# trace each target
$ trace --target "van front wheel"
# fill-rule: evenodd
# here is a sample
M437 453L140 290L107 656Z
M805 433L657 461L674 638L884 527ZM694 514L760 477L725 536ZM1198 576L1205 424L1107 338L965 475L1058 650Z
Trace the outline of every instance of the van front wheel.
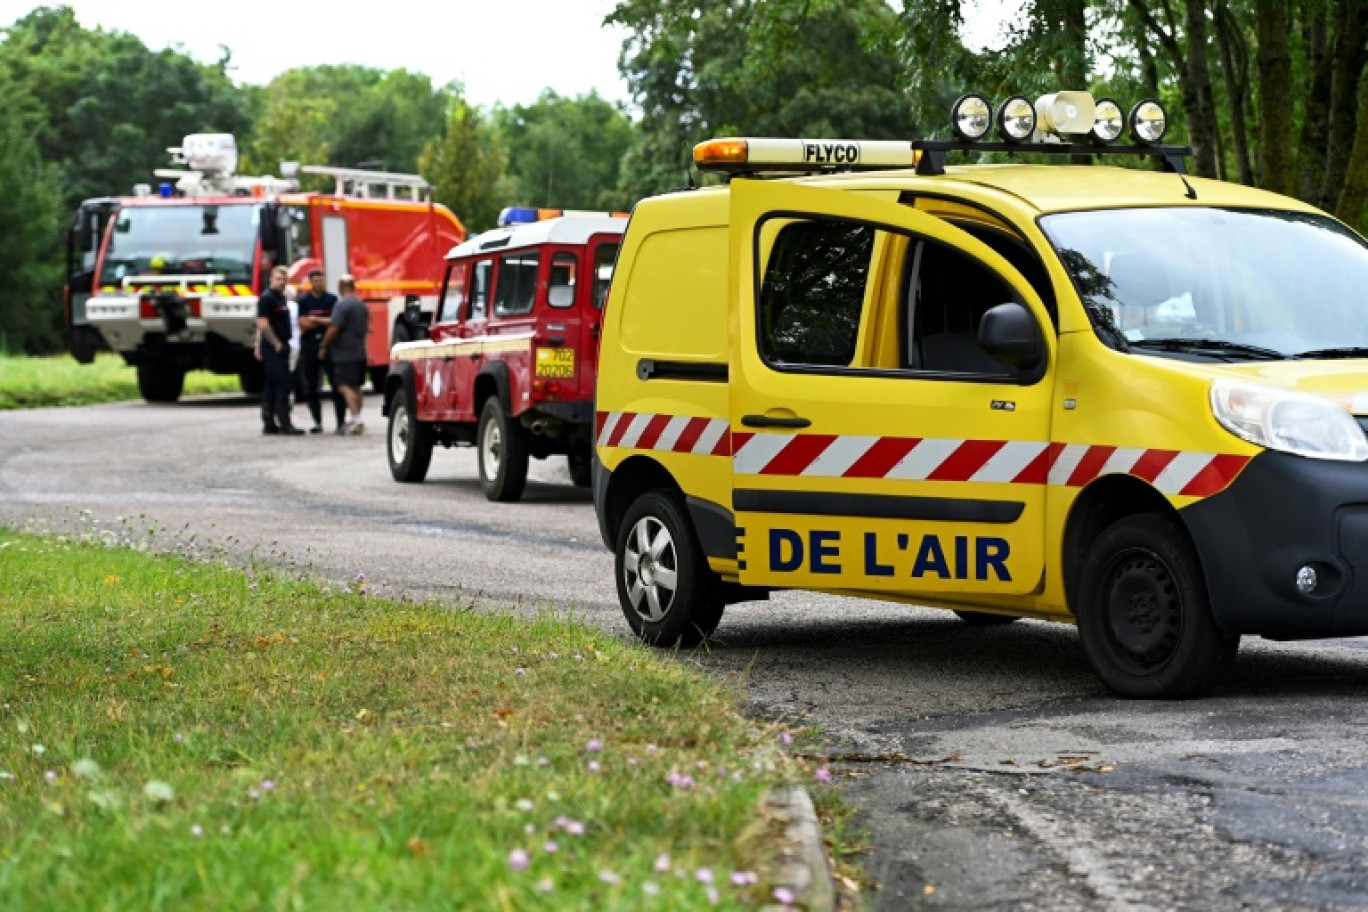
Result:
M1200 695L1211 688L1233 662L1240 638L1223 633L1213 619L1198 556L1190 541L1172 519L1159 514L1141 514L1121 519L1105 530L1089 549L1079 588L1081 602L1075 610L1082 647L1089 664L1108 687L1122 696L1152 699L1181 699Z
M709 567L688 516L677 495L659 490L642 494L628 510L618 533L615 552L615 568L620 602L628 622L635 634L647 643L663 648L696 646L713 633L721 619L725 606L718 591L717 579Z

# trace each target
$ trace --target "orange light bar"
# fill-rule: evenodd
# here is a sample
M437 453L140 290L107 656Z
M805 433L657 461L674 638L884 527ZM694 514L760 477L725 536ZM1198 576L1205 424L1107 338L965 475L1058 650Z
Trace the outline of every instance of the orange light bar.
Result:
M723 169L743 167L748 163L749 145L747 139L735 138L723 138L710 140L697 144L694 148L693 153L695 164L701 169Z

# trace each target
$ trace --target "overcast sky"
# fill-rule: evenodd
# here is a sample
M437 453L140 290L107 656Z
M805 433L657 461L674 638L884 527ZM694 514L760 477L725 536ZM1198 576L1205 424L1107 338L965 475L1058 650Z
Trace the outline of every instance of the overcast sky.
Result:
M205 63L218 60L220 44L232 50L233 77L240 83L264 84L286 68L323 64L357 64L383 69L403 68L428 75L438 87L456 79L465 85L467 101L480 106L530 104L546 87L570 98L595 90L610 102L629 102L627 90L616 69L625 31L600 25L616 4L613 0L397 0L330 0L60 0L0 0L0 27L7 26L41 4L71 6L84 27L131 32L156 51L175 44ZM1005 8L1019 7L1021 0L977 0L978 14L969 16L966 40L977 46L992 41Z

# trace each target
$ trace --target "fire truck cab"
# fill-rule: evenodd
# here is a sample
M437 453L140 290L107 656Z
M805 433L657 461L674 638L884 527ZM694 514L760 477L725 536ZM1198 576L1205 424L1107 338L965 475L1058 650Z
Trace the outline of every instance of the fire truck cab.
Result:
M140 393L150 402L173 402L180 396L186 371L198 369L239 376L245 392L261 390L261 367L254 355L256 301L273 265L287 265L293 282L302 282L312 269L323 269L332 288L342 274L351 273L372 314L367 356L373 382L382 381L388 366L389 336L407 295L434 291L441 252L465 238L464 228L451 212L427 199L427 183L419 176L315 166L291 167L286 177L236 175L237 145L230 134L193 134L170 152L184 170L157 169L160 185L138 184L132 196L86 200L73 220L69 237L65 319L72 351L78 361L89 364L100 346L117 352L137 370ZM299 193L298 173L331 178L336 184L332 193Z
M529 458L567 454L571 477L578 486L589 486L597 350L607 292L626 218L578 215L488 231L449 251L436 315L427 339L395 344L391 356L393 366L384 387L384 413L389 417L387 455L393 477L400 482L421 482L426 476L434 446L477 445L480 482L490 501L516 501L522 496Z

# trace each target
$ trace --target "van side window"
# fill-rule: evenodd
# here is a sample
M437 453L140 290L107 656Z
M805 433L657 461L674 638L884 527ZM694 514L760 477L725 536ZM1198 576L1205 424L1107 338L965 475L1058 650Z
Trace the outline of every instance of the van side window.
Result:
M547 298L547 302L551 307L560 308L570 307L574 304L577 284L578 258L572 251L561 251L554 254L551 262Z
M464 299L466 263L454 263L449 265L443 294L437 317L437 323L454 323L459 319L460 307Z
M476 263L473 268L469 296L470 305L466 319L470 321L483 320L487 318L487 305L490 276L492 261L485 260Z
M532 312L535 299L541 253L534 251L523 251L504 255L500 259L495 291L494 314L500 317L520 315Z
M816 220L791 223L780 230L769 259L759 297L758 334L762 357L772 363L796 365L849 366L854 357L870 268L875 231L871 226L846 222Z
M912 238L909 243L906 263L903 316L903 367L912 370L980 375L1010 375L1010 369L979 347L977 339L978 327L984 313L992 307L1015 300L1016 296L1001 278L980 263L955 249L933 241Z

